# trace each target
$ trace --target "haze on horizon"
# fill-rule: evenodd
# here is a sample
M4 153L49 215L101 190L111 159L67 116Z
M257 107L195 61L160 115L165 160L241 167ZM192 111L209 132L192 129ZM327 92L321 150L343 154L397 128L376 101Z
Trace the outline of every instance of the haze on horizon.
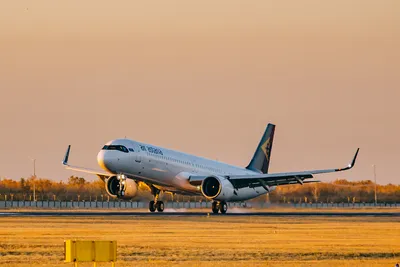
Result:
M58 180L81 174L64 170L61 161L68 144L72 145L70 163L98 169L96 156L103 144L112 139L124 137L242 166L247 165L268 122L277 124L270 168L271 172L296 171L345 166L351 159L357 147L361 148L358 162L353 170L349 172L319 176L324 182L343 177L350 180L373 179L372 164L376 164L378 183L399 183L397 165L400 159L400 106L400 2L395 0L379 1L221 1L118 1L39 1L6 1L0 5L0 124L0 177L18 178L32 175L32 163L29 157L37 158L37 176ZM82 175L89 179L97 179L90 175Z

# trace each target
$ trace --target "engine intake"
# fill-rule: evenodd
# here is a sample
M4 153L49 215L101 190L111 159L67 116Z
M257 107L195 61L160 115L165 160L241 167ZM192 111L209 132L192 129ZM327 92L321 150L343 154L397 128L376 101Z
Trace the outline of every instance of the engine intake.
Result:
M137 183L133 180L129 179L124 175L120 175L116 176L113 176L107 179L105 183L105 187L108 194L113 197L126 200L131 199L136 196L138 191L138 187Z
M219 200L228 201L234 194L234 189L232 184L229 180L224 177L216 176L211 176L206 178L205 178L202 183L201 188L202 194L207 198L215 200Z
M218 196L221 190L221 185L220 181L216 178L214 177L209 177L205 179L202 184L202 192L206 197L210 198L214 198Z

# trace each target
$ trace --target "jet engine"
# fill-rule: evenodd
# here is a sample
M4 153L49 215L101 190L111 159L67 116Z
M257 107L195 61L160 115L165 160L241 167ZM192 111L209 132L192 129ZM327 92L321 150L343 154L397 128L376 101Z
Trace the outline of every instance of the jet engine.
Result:
M105 181L105 187L107 192L110 196L126 200L131 199L136 196L136 195L138 191L138 185L135 180L129 179L124 175L119 175L117 176L113 176L109 178Z
M209 199L224 201L229 201L232 197L234 195L235 189L234 189L232 184L229 180L224 177L216 176L210 176L206 178L202 181L201 187L201 191L204 196Z

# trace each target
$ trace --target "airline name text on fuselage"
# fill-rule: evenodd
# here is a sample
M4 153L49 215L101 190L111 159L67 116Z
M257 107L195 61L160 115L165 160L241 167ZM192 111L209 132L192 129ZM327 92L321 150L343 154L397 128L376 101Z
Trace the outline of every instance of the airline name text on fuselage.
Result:
M140 146L140 147L142 151L148 151L150 153L156 154L163 155L162 149L161 151L160 149L148 146L147 147L143 145Z

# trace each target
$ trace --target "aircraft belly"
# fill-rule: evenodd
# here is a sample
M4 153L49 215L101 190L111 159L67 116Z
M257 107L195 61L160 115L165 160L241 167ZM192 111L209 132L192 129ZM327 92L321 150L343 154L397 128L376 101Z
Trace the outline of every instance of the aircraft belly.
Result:
M174 193L184 195L195 196L202 195L201 192L197 192L185 190L181 190L177 188L173 187L165 186L160 186L156 185L155 187L156 187L162 191Z
M156 187L161 190L176 193L194 195L201 194L199 190L195 187L189 184L188 177L179 177L183 178L183 182L176 178L182 169L176 167L172 165L166 164L162 162L158 162L154 160L145 160L139 165L136 164L125 166L126 174L130 176L133 179L153 184Z
M241 188L237 190L236 189L236 194L234 194L230 200L231 201L242 201L254 198L261 195L268 193L263 187L258 187L252 188L246 187L248 188Z

